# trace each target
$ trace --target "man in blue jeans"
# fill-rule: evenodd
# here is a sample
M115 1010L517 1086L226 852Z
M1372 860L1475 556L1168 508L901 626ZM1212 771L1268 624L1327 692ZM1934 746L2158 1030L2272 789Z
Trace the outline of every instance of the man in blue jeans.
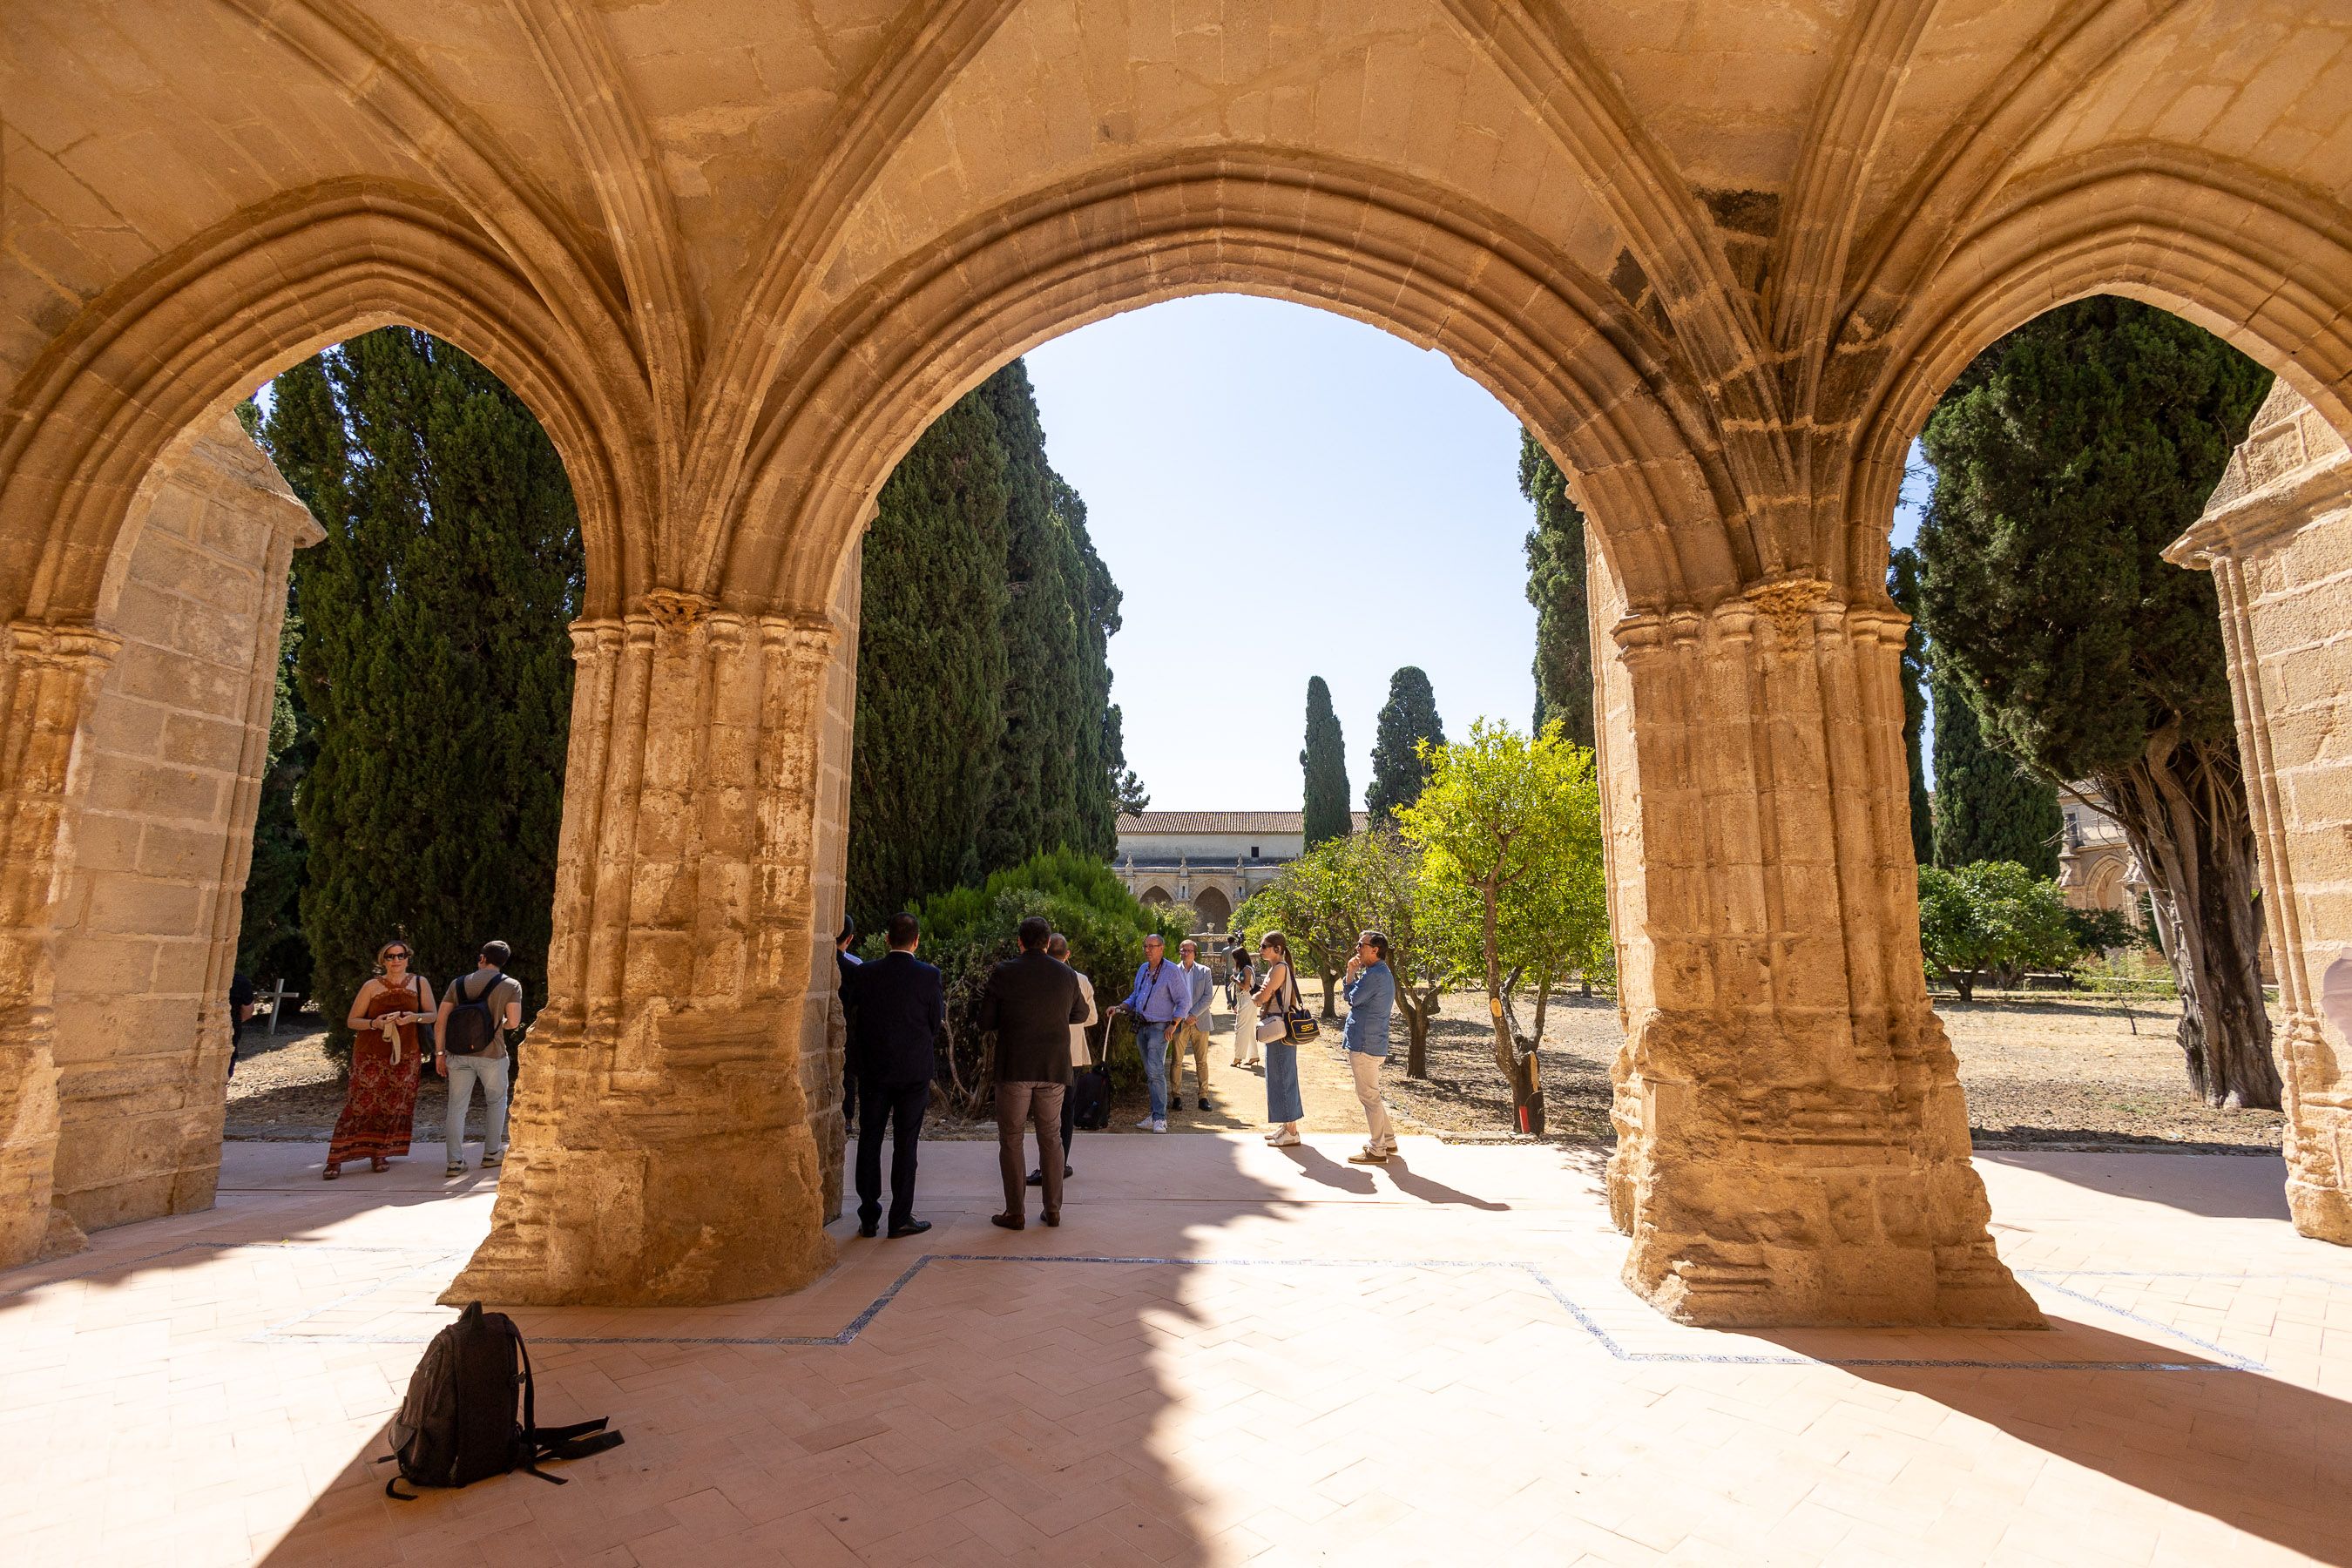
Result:
M1355 1163L1383 1164L1397 1147L1392 1126L1381 1095L1378 1077L1391 1048L1390 1029L1394 1000L1394 979L1387 963L1390 941L1381 931L1362 931L1357 948L1346 969L1344 994L1349 1006L1342 1037L1357 1093L1368 1119L1369 1139L1364 1150L1349 1157Z
M1145 961L1137 972L1134 987L1118 1009L1132 1014L1137 1021L1138 1044L1146 1066L1150 1097L1150 1115L1136 1123L1137 1128L1164 1134L1167 1130L1167 1088L1166 1036L1170 1026L1191 1013L1191 988L1184 970L1166 961L1164 941L1156 934L1144 938Z

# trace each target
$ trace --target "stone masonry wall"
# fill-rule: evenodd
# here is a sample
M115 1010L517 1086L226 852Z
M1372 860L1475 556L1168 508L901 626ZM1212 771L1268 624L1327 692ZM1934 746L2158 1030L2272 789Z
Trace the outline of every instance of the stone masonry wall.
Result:
M81 1231L211 1205L218 1167L229 1037L226 999L270 717L290 551L322 537L309 514L232 417L224 413L160 464L132 512L100 622L121 638L78 734L67 789L79 823L57 910L54 1053L58 1075L58 1127L51 1203Z
M2198 523L2166 552L2177 563L2214 572L2242 758L2262 860L2269 955L2280 979L2287 1026L2277 1042L2285 1085L2289 1204L2304 1234L2352 1245L2352 1046L2319 1012L2319 983L2327 965L2352 943L2352 456L2342 438L2282 378L2263 405Z
M827 1222L838 1217L843 1208L845 1118L842 1100L845 1047L836 993L837 969L833 944L845 910L845 878L862 575L857 554L851 554L829 612L838 634L824 679L812 873L815 939L803 1030L802 1084L824 1172L824 1211Z

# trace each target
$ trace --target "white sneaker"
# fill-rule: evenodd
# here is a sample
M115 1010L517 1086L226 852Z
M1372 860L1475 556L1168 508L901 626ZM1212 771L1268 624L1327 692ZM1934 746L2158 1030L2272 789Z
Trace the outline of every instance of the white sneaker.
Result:
M1302 1142L1300 1136L1295 1132L1286 1135L1277 1134L1269 1139L1270 1143L1276 1148L1297 1146Z
M1156 1122L1152 1117L1148 1115L1134 1123L1135 1130L1144 1131L1164 1131L1164 1121Z
M1150 1123L1150 1130L1156 1133L1166 1133L1168 1130L1168 1124L1165 1119L1154 1119Z

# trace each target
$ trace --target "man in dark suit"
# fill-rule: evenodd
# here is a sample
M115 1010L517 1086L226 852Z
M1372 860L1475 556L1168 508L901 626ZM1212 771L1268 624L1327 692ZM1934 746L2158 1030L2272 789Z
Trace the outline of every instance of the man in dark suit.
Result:
M845 970L852 1029L847 1058L860 1094L856 1174L861 1236L875 1237L880 1219L880 1143L887 1120L893 1140L888 1237L895 1238L920 1234L931 1225L912 1215L919 1131L945 1031L943 983L940 970L914 957L920 933L915 915L902 911L891 917L886 929L890 952L883 959Z
M981 1005L980 1027L997 1034L994 1078L1004 1211L992 1217L994 1225L1015 1231L1025 1227L1024 1128L1033 1122L1036 1130L1044 1197L1043 1220L1049 1226L1059 1226L1065 1168L1059 1136L1061 1103L1071 1079L1070 1026L1085 1022L1090 1010L1075 972L1045 952L1052 928L1045 919L1033 916L1021 922L1018 933L1021 953L993 969Z

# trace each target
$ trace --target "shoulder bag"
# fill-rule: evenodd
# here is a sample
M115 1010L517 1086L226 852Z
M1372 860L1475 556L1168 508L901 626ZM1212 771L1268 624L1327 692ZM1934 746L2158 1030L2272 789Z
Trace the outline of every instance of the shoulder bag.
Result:
M1296 982L1296 969L1292 965L1286 977L1289 1004L1283 1016L1286 1037L1293 1045L1312 1042L1319 1037L1319 1025L1314 1014L1303 1005Z

